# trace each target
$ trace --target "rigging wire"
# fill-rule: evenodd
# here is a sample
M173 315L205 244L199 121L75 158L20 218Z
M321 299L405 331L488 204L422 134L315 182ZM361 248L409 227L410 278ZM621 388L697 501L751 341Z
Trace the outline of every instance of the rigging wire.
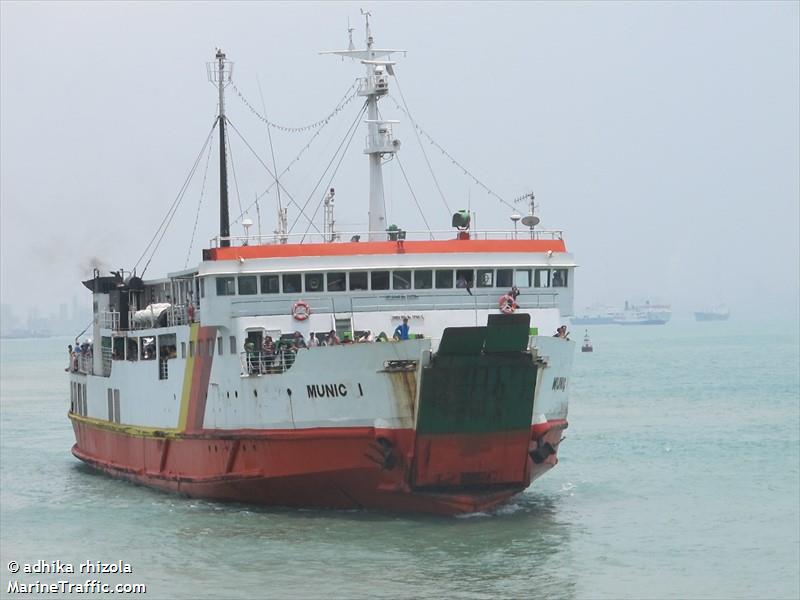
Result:
M239 136L251 152L271 177L276 180L277 184L289 198L292 204L299 208L301 213L310 223L314 223L305 214L299 205L284 186L277 181L276 176L263 161L257 153L247 141L241 133L230 120L226 116L226 120L231 127ZM314 226L318 233L319 229ZM238 218L235 222L238 222Z
M204 153L211 139L216 126L219 119L215 118L210 131L201 149L179 191L177 196L170 206L164 218L151 239L146 246L133 268L135 270L147 254L152 246L152 251L143 269L141 276L143 276L155 253L184 196L189 184Z
M434 238L432 231L423 211L415 193L408 178L399 156L396 155L395 157L414 201L427 228L428 229L431 240L435 239Z
M209 144L207 156L199 200L195 220L184 267L187 269L192 249L197 230L206 184L210 160L212 152L213 144Z
M314 134L298 153L287 165L277 178L260 194L256 198L245 210L246 213L251 208L262 198L268 194L270 190L278 184L278 179L287 173L302 157L330 121L328 121L315 130ZM244 213L238 216L233 222L233 225L243 218Z
M326 188L326 190L329 188L336 174L357 130L357 123L364 111L366 111L367 105L366 100L364 105L355 122L352 128L352 132L346 146L342 151L337 164L328 181ZM312 216L312 221L316 215L325 198L324 194L318 203L313 215ZM310 227L308 227L300 241L301 244L305 239L305 237L308 233Z
M351 139L355 132L359 121L367 108L367 102L366 100L345 134L345 138L340 143L331 159L317 181L308 198L304 204L300 212L304 212L306 207L312 198L319 186L322 180L330 168L337 155L341 150L341 149L348 135ZM299 220L299 216L297 216L288 231L292 231ZM314 214L314 216L318 210L319 204ZM313 216L310 222L313 223Z
M431 175L449 216L452 213L446 200L443 192L434 172L431 164L418 133L416 123L407 108L408 108L396 73L395 73L394 78L403 103L406 108L405 112L414 127L414 130L419 144Z
M296 133L305 131L324 126L329 121L357 96L357 90L354 89L359 82L357 78L348 88L340 101L333 110L325 117L309 125L298 127L291 127L279 125L269 120L258 112L246 98L233 82L231 86L241 100L257 118L269 126L283 131Z
M463 171L463 173L474 181L474 183L482 188L490 195L496 198L499 202L516 211L515 207L492 190L469 171L451 155L439 144L420 126L415 122L408 111L402 107L394 97L389 94L388 96L395 104L396 108L402 111L411 121L414 126L415 130L427 138L430 143L440 150L445 157L451 160L453 164Z
M267 131L269 144L273 165L273 170L278 174L271 132L271 128L267 126ZM260 80L257 78L258 87L264 113L266 116L266 106ZM280 186L276 188L277 193L278 209L282 211L282 206L280 190ZM281 175L276 175L276 182L279 176Z

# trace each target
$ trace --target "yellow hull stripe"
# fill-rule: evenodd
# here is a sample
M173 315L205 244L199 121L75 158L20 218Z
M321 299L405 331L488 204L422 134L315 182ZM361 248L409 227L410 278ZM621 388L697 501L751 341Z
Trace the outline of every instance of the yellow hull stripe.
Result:
M115 423L103 420L79 415L75 413L69 413L68 416L72 421L90 426L96 428L139 437L164 437L169 438L182 437L177 429L171 428L162 428L135 426Z

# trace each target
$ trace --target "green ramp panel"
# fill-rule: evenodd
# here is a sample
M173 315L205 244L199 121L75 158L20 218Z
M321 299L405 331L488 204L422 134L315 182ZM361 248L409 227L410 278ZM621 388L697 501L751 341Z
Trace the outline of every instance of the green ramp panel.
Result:
M444 330L437 354L443 356L453 356L480 355L483 348L486 335L486 327L449 327Z
M498 314L489 315L484 349L485 353L527 352L530 327L530 315L525 313L511 314L510 315Z
M422 370L417 426L417 433L422 434L451 433L486 433L527 429L531 426L534 393L536 378L536 366L529 353L435 356L430 365Z

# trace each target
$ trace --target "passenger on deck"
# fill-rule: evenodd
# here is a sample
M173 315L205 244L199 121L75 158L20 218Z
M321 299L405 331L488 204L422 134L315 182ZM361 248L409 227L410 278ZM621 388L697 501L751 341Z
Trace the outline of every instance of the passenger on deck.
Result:
M367 331L363 333L363 334L358 340L359 343L364 343L371 342L373 341L371 331Z
M68 345L68 367L64 369L66 370L64 371L68 371L71 369L73 360L73 347L70 343L70 345Z
M557 329L555 335L554 333L553 337L557 337L562 339L569 340L569 336L568 338L569 333L566 326L562 325Z
M298 331L295 331L294 336L294 344L297 349L306 349L307 346L302 334Z
M326 343L327 346L339 345L341 343L340 340L337 335L335 330L331 330L328 335L328 337Z
M319 339L315 336L314 332L310 332L309 338L307 346L309 348L318 347L320 344Z
M262 362L264 370L271 372L274 364L275 352L275 347L274 342L271 336L266 335L262 343L261 348Z
M395 330L393 334L393 339L398 341L405 340L409 340L409 331L408 318L403 316L402 324L398 325Z

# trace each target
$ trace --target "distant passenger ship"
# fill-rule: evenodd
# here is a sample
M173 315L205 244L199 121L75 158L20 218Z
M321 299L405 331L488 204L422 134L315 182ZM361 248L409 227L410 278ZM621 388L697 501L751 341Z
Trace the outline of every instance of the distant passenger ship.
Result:
M573 325L590 325L615 324L615 317L618 313L618 311L607 305L596 304L586 308L584 314L570 318Z
M623 325L662 325L667 323L671 318L671 309L670 305L664 304L652 304L647 300L644 305L636 305L630 304L626 301L624 311L615 318L614 322Z
M652 304L648 301L641 305L634 305L626 301L624 309L621 310L599 304L587 307L583 315L571 318L572 325L596 325L609 324L632 325L643 325L666 324L671 318L671 307L667 304Z
M718 306L704 310L695 312L695 320L699 322L702 321L727 321L730 316L730 312L727 306L723 305L718 305Z

